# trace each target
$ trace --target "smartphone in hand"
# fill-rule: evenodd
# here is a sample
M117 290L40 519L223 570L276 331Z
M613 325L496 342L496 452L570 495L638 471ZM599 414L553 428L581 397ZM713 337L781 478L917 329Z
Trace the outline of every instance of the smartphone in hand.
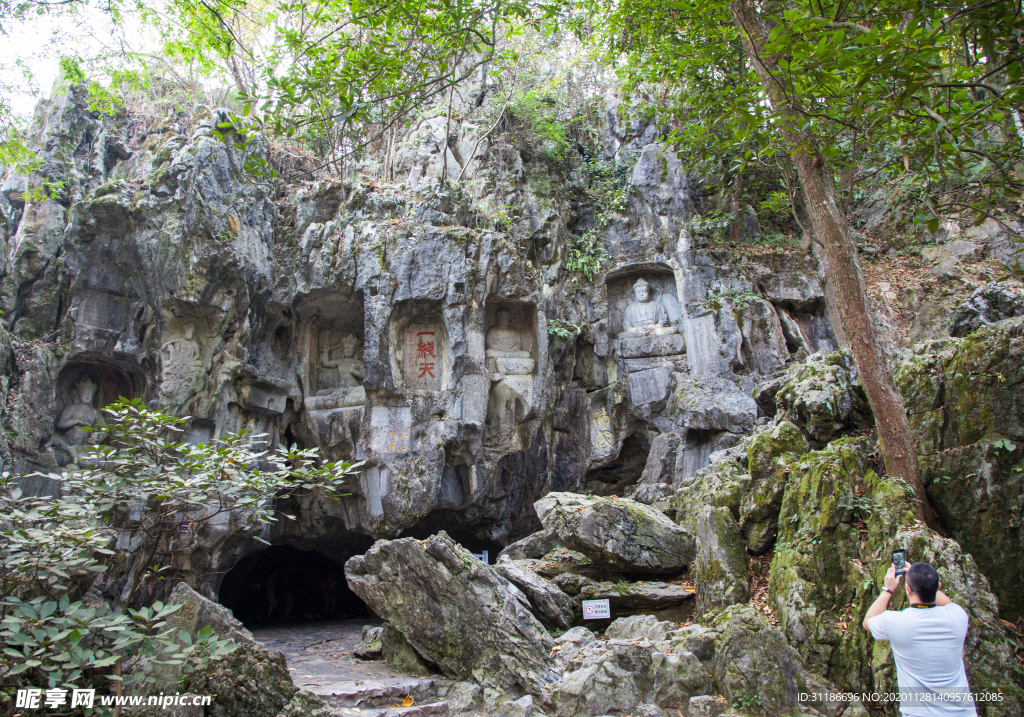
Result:
M895 574L897 577L906 575L907 565L905 558L905 549L894 549L892 552L892 562L895 569Z

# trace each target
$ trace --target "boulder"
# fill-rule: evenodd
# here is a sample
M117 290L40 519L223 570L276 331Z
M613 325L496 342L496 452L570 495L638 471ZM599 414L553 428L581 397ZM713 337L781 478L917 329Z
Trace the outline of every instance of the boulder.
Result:
M189 672L179 677L174 691L212 696L212 704L205 708L207 714L216 717L277 717L281 714L328 716L330 712L326 704L316 695L297 688L293 683L283 653L269 651L246 630L226 608L204 597L184 583L179 583L171 592L167 603L183 605L176 615L176 626L195 640L200 630L210 626L215 636L233 641L236 648L229 654L215 658L202 669Z
M383 655L382 636L384 628L378 627L364 626L361 637L361 641L353 651L353 653L356 657L367 660L377 660L382 659Z
M768 625L755 608L748 606L733 606L721 614L714 623L722 629L722 634L712 662L712 673L718 689L728 703L771 715L792 712L797 706L800 693L807 691L800 656L787 642L780 631Z
M543 704L549 698L543 686L555 680L546 658L553 645L550 635L528 610L525 597L494 568L477 559L443 532L420 541L411 538L378 542L364 555L351 558L344 567L349 586L371 609L401 633L418 654L450 676L475 679L480 684L498 689L516 698L530 693Z
M724 431L743 434L755 426L759 407L749 393L743 391L733 382L720 377L704 375L693 377L678 373L676 377L676 390L674 396L676 408L676 421L679 426L689 429Z
M599 715L625 715L642 701L650 688L652 671L652 651L650 647L621 640L608 640L587 645L569 660L564 678L554 685L552 690L556 717L595 717Z
M498 555L499 560L506 556L512 560L537 559L560 547L558 536L553 530L543 530L534 533L507 546Z
M652 657L652 684L649 698L661 707L668 709L685 709L693 696L711 693L714 685L708 670L692 652L682 651L674 654L654 653Z
M550 494L534 505L545 527L555 530L564 545L585 555L598 563L621 571L635 573L668 574L678 572L687 566L694 555L695 545L691 535L655 508L624 498L601 498L564 494Z
M779 512L790 471L790 465L809 449L802 432L790 421L782 421L768 429L755 434L750 441L747 450L748 469L751 480L744 487L740 509L740 528L748 549L755 554L763 553L776 540Z
M570 628L574 620L574 609L572 600L554 584L519 562L502 556L495 566L499 573L521 590L527 597L537 616L544 622L556 628L565 630Z
M399 672L420 677L427 677L435 673L430 664L419 655L413 647L405 638L402 633L386 622L379 637L381 648L381 656L389 665Z
M583 588L578 596L580 600L609 599L612 616L626 616L638 614L652 614L660 619L681 620L693 612L687 603L694 598L694 594L681 586L662 582L652 582L642 581L631 583L622 582L616 583L605 582Z
M964 337L984 326L1005 319L1024 315L1024 285L1015 281L992 282L976 289L967 300L962 303L954 313L950 323L949 334L955 337Z
M1024 592L1020 588L1020 577L1024 572L1024 477L1024 348L1024 316L990 324L961 339L947 339L920 344L904 356L894 375L905 405L918 446L920 471L930 498L948 532L975 559L999 599L1001 618L1014 621L1024 615Z
M751 593L746 551L737 523L727 508L705 506L696 520L697 554L690 568L690 575L696 587L697 612L702 615L714 609L750 601Z
M612 622L605 630L605 637L609 639L646 640L653 642L664 640L673 627L672 623L661 621L650 615L639 615L619 618Z
M811 355L806 362L790 369L786 383L776 392L777 417L790 421L803 428L812 439L819 441L828 441L840 431L861 421L867 410L867 405L859 382L857 370L851 355L848 351L842 350L831 353L819 353Z
M583 648L598 640L590 630L582 626L577 626L567 631L560 636L554 639L554 646L551 653L556 669L560 672L564 672L565 665Z

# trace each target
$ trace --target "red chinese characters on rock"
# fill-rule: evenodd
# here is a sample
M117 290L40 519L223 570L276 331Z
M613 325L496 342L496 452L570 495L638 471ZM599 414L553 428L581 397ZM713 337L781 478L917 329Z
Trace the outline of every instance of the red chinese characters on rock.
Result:
M436 340L437 332L430 327L418 326L411 326L407 331L407 345L406 349L407 361L407 381L412 387L433 390L440 390L440 366L439 347Z
M436 378L434 372L435 362L427 359L436 359L435 346L434 340L435 332L417 332L417 358L419 374L416 378L422 378L428 375L432 378Z

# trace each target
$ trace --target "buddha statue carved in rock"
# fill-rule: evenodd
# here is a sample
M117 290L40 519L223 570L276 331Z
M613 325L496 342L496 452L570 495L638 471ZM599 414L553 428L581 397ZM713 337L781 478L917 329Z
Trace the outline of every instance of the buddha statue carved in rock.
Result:
M619 338L630 338L648 335L664 335L677 333L677 327L671 326L668 314L664 306L659 302L651 300L649 283L641 277L633 285L633 299L623 312L623 330L618 334Z
M511 325L511 312L504 308L499 308L496 313L496 324L487 331L485 338L485 354L490 371L505 375L526 375L533 373L534 363L531 352L532 345L529 337Z
M106 441L107 435L103 429L106 424L99 410L93 407L92 403L98 387L87 377L83 377L73 387L68 403L62 410L56 422L56 431L52 440L54 445L66 452L72 463L78 463L79 457L75 446L88 445L98 445Z
M354 334L347 334L338 341L331 334L327 337L320 354L318 384L318 390L315 396L309 397L304 401L308 410L323 410L337 408L361 406L365 403L366 395L362 383L365 376L365 364L361 359L355 358L360 341Z

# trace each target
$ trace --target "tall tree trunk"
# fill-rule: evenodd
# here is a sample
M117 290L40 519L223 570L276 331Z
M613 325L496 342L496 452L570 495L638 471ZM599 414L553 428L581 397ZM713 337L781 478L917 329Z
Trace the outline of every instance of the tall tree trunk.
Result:
M806 208L815 234L827 253L831 280L838 312L882 441L884 461L889 475L902 477L912 486L916 494L918 515L931 527L939 529L938 518L927 497L918 469L916 446L903 405L876 339L868 308L866 293L856 255L855 245L850 237L845 217L840 210L834 176L827 168L814 137L807 132L797 129L798 112L782 72L773 57L765 57L762 50L767 36L767 30L751 0L733 0L729 5L730 14L742 34L744 47L781 123L781 134L795 164L806 201Z

